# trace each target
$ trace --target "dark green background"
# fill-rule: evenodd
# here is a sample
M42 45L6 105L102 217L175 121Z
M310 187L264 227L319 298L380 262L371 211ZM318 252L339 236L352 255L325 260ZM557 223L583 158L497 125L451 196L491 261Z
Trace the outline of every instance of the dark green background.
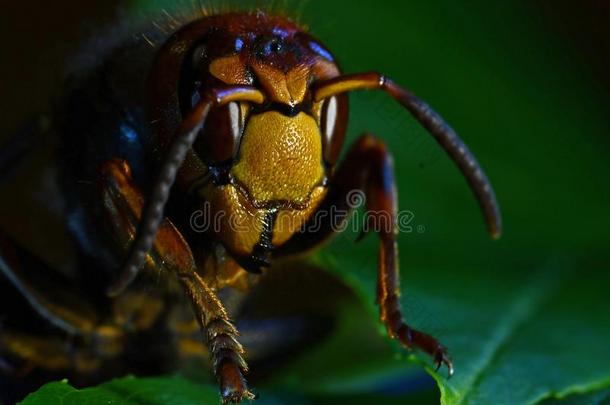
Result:
M477 156L494 185L504 215L505 233L499 242L490 242L473 198L457 170L424 130L381 93L365 92L352 94L349 140L368 130L386 140L395 157L401 208L413 212L414 232L400 234L403 303L413 323L442 337L456 360L456 376L448 382L439 376L444 403L533 403L553 397L594 391L590 397L576 397L584 403L593 402L592 395L605 399L610 380L609 252L610 232L609 135L607 64L607 32L603 30L607 7L599 3L452 1L309 1L298 5L302 19L334 53L346 72L379 70L425 99L455 128ZM318 260L354 288L368 313L347 310L344 333L260 390L288 392L287 397L316 402L339 395L344 400L368 402L382 390L386 403L397 376L407 376L403 396L423 395L433 402L437 391L415 365L391 358L401 350L384 345L381 333L351 341L355 332L375 327L373 301L376 253L373 238L354 248L352 235L345 235L318 256ZM88 32L94 32L97 22L114 20L116 7L105 3L97 7L64 1L32 9L13 2L3 25L3 136L17 128L27 115L44 108L59 82L61 61ZM195 10L191 2L141 1L124 4L123 18L147 19L161 6Z

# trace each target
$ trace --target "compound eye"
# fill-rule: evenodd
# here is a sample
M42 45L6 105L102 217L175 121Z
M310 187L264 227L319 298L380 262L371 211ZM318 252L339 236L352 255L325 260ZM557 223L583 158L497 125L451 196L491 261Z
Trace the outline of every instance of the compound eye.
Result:
M321 111L320 128L322 136L324 159L326 163L332 166L337 162L343 143L345 135L347 118L347 97L343 95L331 97L324 101L322 107Z
M238 148L244 128L248 107L235 102L232 102L224 106L211 110L204 126L194 146L195 150L200 157L209 164L215 164L227 162L234 158Z

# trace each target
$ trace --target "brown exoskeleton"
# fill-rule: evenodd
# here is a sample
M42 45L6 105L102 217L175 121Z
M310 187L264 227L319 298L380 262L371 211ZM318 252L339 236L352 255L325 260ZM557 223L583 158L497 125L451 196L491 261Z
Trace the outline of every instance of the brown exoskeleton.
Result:
M134 86L129 80L95 76L96 88L89 86L69 100L59 127L70 141L63 144L70 172L63 187L76 187L74 180L95 183L79 193L73 205L88 202L72 210L73 217L86 213L88 220L74 233L97 240L105 249L82 249L91 262L106 269L117 266L122 255L128 255L118 279L109 290L109 296L119 296L143 267L173 271L190 299L196 317L204 332L224 402L255 398L244 379L248 368L238 333L217 293L227 286L246 290L275 258L298 254L316 247L335 232L333 213L350 210L347 195L354 190L363 191L372 220L391 225L376 229L380 240L377 297L381 319L390 335L408 348L418 348L432 356L438 367L445 363L451 376L454 368L445 348L433 337L407 326L400 309L395 218L397 214L396 191L390 154L383 142L371 135L362 135L339 162L348 120L347 92L360 89L379 89L393 97L421 123L457 164L479 201L491 235L495 238L501 233L500 213L490 183L472 154L451 128L425 103L380 73L342 74L331 53L317 40L286 18L259 12L207 16L178 29L155 54L146 87ZM126 147L110 148L104 131L118 129L130 141L134 126L128 123L139 110L113 108L115 99L108 96L103 107L82 105L87 92L109 92L124 104L147 104L146 127L137 136L146 140L142 154ZM201 210L219 226L202 233L194 232L188 219L193 210ZM146 158L150 163L146 174L136 167ZM85 169L75 177L73 168L80 165ZM144 73L134 68L131 73L136 78ZM316 219L317 227L306 226ZM152 169L157 177L147 175Z

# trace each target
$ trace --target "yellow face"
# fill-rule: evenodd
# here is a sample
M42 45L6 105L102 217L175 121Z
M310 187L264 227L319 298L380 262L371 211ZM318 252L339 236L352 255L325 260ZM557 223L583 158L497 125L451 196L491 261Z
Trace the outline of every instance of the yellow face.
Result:
M228 84L251 84L251 78L247 74L253 74L271 107L256 112L242 106L234 111L240 111L240 137L230 171L230 181L223 185L209 185L200 190L202 199L209 202L220 226L217 235L229 251L239 257L249 257L262 245L271 249L280 246L298 231L311 216L326 195L326 176L323 155L323 136L321 132L320 103L313 103L308 110L289 110L306 102L308 84L313 73L311 66L299 65L288 71L283 71L261 61L250 61L248 72L242 59L236 55L216 59L209 64L209 74ZM327 75L337 75L338 71L334 64L325 63L322 67Z
M194 24L191 28L172 40L169 55L178 54L180 58L157 61L161 68L157 76L167 78L167 65L171 63L179 84L177 93L166 95L169 104L177 96L182 113L193 107L206 90L227 85L255 86L264 96L265 103L232 102L211 110L193 148L182 166L178 180L179 186L187 192L194 192L210 216L214 236L244 268L255 271L265 265L274 249L286 243L316 212L327 193L327 171L335 162L343 136L346 117L340 113L339 98L315 102L310 91L312 83L338 76L340 72L329 53L313 38L292 24L284 23L272 30L258 24L256 15L248 22L255 28L230 24L220 30L210 30L208 26ZM160 146L165 138L171 131L158 130ZM163 116L166 110L162 104L155 111Z
M324 169L322 161L322 146L319 128L314 118L302 112L293 117L288 117L276 111L269 111L250 117L242 138L236 162L231 171L237 183L245 189L254 205L263 206L275 202L286 205L301 206L306 204L315 186L321 184L324 178Z
M302 111L293 116L287 115L275 110L271 110L250 116L242 136L240 147L232 172L235 179L245 190L255 206L267 206L271 203L294 207L305 207L314 188L324 182L325 177L322 153L322 138L319 119ZM312 69L304 65L298 65L286 73L266 63L257 61L251 67L269 101L287 107L293 107L303 103ZM223 57L222 63L211 65L211 74L227 79L230 75L222 71L221 66L234 74L238 69L234 66L243 66L240 60Z

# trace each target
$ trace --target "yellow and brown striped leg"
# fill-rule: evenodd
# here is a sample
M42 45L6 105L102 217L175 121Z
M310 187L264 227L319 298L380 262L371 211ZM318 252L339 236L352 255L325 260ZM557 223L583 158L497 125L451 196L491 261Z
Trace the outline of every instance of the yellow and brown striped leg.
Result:
M198 274L193 271L186 270L179 273L180 280L185 287L191 299L198 320L205 330L207 342L212 358L214 372L219 382L223 403L231 402L236 404L244 399L254 399L255 395L250 391L244 376L248 369L244 356L244 349L237 339L238 332L231 322L221 302Z
M244 350L237 340L238 333L231 321L221 301L198 273L190 247L169 219L165 218L159 229L151 251L147 254L146 263L148 268L155 271L166 270L175 273L188 294L198 321L205 332L206 341L212 357L213 368L220 385L221 393L224 402L238 402L244 399L253 399L254 396L249 389L244 376L248 369L244 356ZM133 239L140 217L144 200L142 194L133 183L127 163L121 160L111 160L102 167L103 182L102 186L105 209L115 238L126 252Z
M330 214L322 217L314 214L313 218L324 218L324 223L317 223L316 232L296 234L284 248L284 253L292 253L312 248L336 231L337 220L348 220L345 214L352 208L348 197L352 191L361 191L365 194L369 228L377 233L380 239L377 288L377 302L380 308L380 316L390 336L397 339L408 348L419 348L433 357L438 367L443 363L448 367L450 376L453 372L453 366L445 348L434 337L414 329L405 323L399 299L400 292L399 279L398 252L396 239L397 229L396 225L397 213L396 191L391 158L383 142L370 135L362 135L348 151L344 160L332 177L328 194L319 211L325 211ZM343 218L331 218L332 213Z

